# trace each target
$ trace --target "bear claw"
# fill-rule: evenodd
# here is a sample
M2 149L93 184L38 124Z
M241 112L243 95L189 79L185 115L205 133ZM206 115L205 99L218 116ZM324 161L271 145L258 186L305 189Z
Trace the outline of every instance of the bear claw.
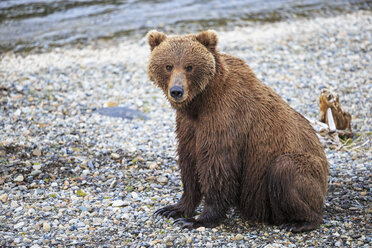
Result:
M182 224L181 227L181 228L185 229L186 228L190 229L194 228L194 225L196 221L194 218L180 218L176 220L172 223L175 224Z
M315 229L318 228L319 224L315 223L304 222L300 222L298 223L288 223L280 225L280 228L290 232L296 233L301 232L310 231Z
M171 206L167 206L159 209L154 212L154 216L158 216L160 215L169 218L177 218L181 216L182 215L180 211L176 209L172 204Z

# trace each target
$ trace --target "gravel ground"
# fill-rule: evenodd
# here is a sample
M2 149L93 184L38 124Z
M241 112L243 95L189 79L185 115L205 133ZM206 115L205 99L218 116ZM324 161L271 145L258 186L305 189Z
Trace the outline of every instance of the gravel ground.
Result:
M352 14L323 18L259 25L220 33L219 50L243 58L264 82L272 87L297 110L310 118L317 119L319 114L318 97L322 87L331 88L340 94L341 106L353 115L352 125L355 136L337 149L325 148L330 164L329 189L324 212L324 222L319 229L308 233L294 234L271 226L243 221L232 212L224 224L212 229L182 230L170 220L151 216L155 209L174 202L181 196L182 188L176 162L174 124L175 115L159 89L155 88L145 75L149 51L145 38L99 48L89 47L81 49L56 49L49 53L23 55L2 54L0 60L0 246L99 246L162 247L171 246L220 247L311 247L315 246L334 247L370 247L372 242L371 231L371 156L372 120L371 116L372 78L372 23L371 12L360 11ZM100 108L122 106L142 112L131 119L109 117L96 113Z

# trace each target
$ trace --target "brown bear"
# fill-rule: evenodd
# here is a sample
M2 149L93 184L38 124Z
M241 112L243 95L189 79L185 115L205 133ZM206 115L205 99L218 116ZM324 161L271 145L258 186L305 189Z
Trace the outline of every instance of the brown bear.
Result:
M215 31L207 31L196 34L169 37L160 32L150 30L148 37L151 53L148 68L149 79L162 89L176 112L176 133L178 141L178 159L184 191L178 203L157 210L155 214L173 218L185 228L213 227L221 223L226 217L227 210L234 207L244 219L280 225L294 232L313 230L322 223L322 208L327 189L328 163L324 152L315 132L307 120L293 109L277 94L270 88L261 82L243 60L229 55L221 54L216 48L218 39ZM193 219L194 211L203 199L205 204L198 219Z

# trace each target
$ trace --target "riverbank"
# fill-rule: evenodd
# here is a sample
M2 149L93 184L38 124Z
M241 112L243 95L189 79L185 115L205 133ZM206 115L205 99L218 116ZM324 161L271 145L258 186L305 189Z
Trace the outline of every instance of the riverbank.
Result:
M302 114L314 119L318 118L318 97L323 86L339 93L341 106L353 116L352 127L356 135L348 146L333 150L327 147L326 151L330 164L329 189L324 211L324 223L319 230L302 234L294 234L281 230L274 226L245 222L233 213L223 225L213 229L183 230L170 220L153 218L152 214L157 208L177 201L182 192L179 172L176 165L174 126L174 113L160 91L146 77L146 65L149 54L146 38L131 40L101 48L86 47L81 49L55 49L51 52L24 56L8 53L1 55L0 68L0 205L0 246L38 246L74 245L97 246L194 246L198 247L241 246L265 247L332 246L370 247L371 243L369 224L371 217L371 101L372 21L371 12L361 11L334 17L267 24L237 29L227 32L219 32L219 50L240 57L246 61L261 80L273 88L294 108ZM117 105L140 111L146 118L123 119L104 116L97 113L98 109Z

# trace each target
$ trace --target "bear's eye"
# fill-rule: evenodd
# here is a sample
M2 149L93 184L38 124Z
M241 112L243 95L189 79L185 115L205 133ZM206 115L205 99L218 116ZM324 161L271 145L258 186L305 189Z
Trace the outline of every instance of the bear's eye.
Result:
M193 71L192 70L192 66L190 65L186 67L186 71L189 72Z
M172 72L173 66L169 65L168 65L166 66L166 70L170 72L171 70Z

